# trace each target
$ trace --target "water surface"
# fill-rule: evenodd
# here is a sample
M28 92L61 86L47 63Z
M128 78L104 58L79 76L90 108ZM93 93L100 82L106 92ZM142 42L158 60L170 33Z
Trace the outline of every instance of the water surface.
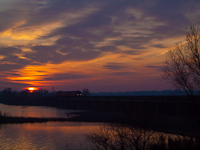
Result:
M85 135L97 130L102 123L97 123L75 122L49 122L45 123L34 123L12 124L0 124L0 150L40 150L63 150L67 149L74 150L84 150L92 149L92 144L87 140ZM71 110L59 109L50 107L32 106L20 106L8 105L0 104L0 112L8 114L12 116L35 117L69 117L67 113L77 112L80 110ZM170 136L176 137L179 135L171 135Z
M24 117L68 117L67 113L79 112L79 110L61 109L51 107L39 106L22 106L10 105L0 104L0 110L2 114L6 113L7 115L21 117L21 116Z
M99 124L97 123L65 122L50 122L46 123L36 123L32 124L28 123L22 124L11 124L1 125L0 128L0 149L5 150L9 149L10 150L19 150L17 149L23 150L21 149L30 150L36 150L40 149L45 150L63 150L69 148L72 150L83 149L91 149L92 145L88 142L85 136L86 134L90 133L96 129L98 129L97 128Z
M69 149L73 150L82 149L90 149L91 145L86 139L85 135L93 131L97 128L99 124L97 123L72 122L48 122L46 123L34 123L12 124L4 124L0 125L0 149L5 150L39 150L37 149L46 150L58 150ZM0 104L0 109L1 113L5 113L10 116L37 117L69 117L67 113L79 112L79 110L59 109L50 107L36 106L22 106L8 105Z

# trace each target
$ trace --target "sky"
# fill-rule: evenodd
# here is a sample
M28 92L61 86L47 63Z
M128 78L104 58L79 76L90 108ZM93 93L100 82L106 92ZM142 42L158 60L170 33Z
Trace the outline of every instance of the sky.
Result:
M162 78L162 70L167 51L171 49L175 43L185 40L185 33L191 24L198 26L200 23L200 0L98 0L0 0L0 90L9 87L15 90L21 90L28 87L38 87L46 89L50 91L54 88L55 91L62 90L66 91L81 90L86 87L92 92L146 91L173 89L170 83Z

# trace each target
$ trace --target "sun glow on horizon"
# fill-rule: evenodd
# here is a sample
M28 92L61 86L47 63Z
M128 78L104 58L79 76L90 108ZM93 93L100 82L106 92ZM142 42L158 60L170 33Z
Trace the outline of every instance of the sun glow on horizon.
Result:
M27 89L31 92L35 91L36 90L38 89L34 87L28 87Z

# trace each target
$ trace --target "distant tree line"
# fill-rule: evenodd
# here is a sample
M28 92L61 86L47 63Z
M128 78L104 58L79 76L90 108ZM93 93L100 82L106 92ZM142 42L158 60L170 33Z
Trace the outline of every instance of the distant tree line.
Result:
M91 93L91 96L182 96L186 95L184 91L180 90L165 90L161 91L134 91L118 92L105 92Z
M3 98L1 97L5 98L18 97L27 97L32 96L30 97L37 96L35 97L44 96L55 96L56 94L56 92L55 91L51 92L48 91L48 90L41 88L40 89L31 91L27 89L25 89L19 92L11 90L13 89L9 87L7 88L3 89L5 90L0 91L0 97ZM90 89L84 88L82 91L82 96L91 96L91 94L89 90Z
M50 93L46 90L41 88L41 89L30 92L28 89L23 90L19 92L11 90L13 89L9 87L10 88L5 88L4 90L0 91L0 96L3 98L20 97L18 96L48 96Z

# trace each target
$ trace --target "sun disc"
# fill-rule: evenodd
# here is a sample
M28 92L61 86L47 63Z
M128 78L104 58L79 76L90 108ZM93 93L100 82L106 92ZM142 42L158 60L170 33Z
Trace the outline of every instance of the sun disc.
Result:
M34 87L28 87L27 89L31 92L35 91L36 90L38 89Z
M33 87L29 87L28 90L33 91L35 89Z

